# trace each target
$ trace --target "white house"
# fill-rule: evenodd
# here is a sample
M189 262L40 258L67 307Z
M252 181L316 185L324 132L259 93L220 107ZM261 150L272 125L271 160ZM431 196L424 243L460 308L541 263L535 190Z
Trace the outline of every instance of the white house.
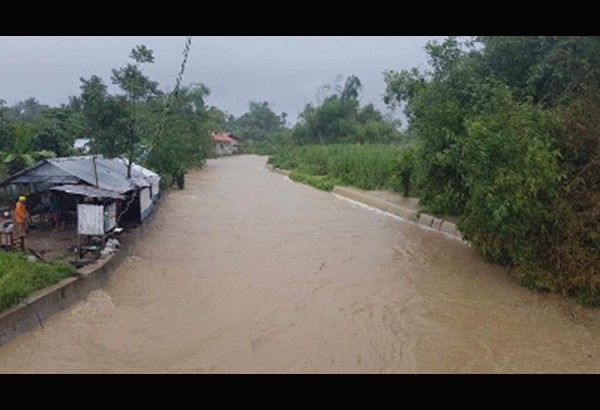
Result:
M237 139L233 134L229 133L222 133L213 135L213 140L215 144L215 151L218 156L231 155L239 153L240 151L239 143Z
M81 154L85 154L89 153L91 140L88 138L78 138L74 140L73 149L77 152Z

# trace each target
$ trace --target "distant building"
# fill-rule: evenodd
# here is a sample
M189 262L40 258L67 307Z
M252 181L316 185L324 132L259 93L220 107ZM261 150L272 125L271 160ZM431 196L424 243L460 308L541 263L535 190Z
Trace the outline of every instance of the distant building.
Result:
M91 140L88 138L79 138L74 141L73 149L78 153L81 154L85 154L89 153Z
M223 156L236 154L240 152L239 142L236 136L230 133L220 133L213 135L213 140L215 144L215 153L219 156Z

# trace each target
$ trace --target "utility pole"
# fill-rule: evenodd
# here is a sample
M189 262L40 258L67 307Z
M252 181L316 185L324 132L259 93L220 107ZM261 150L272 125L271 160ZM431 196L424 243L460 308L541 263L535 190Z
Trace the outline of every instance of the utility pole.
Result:
M97 170L96 159L96 155L93 155L93 166L95 178L95 184L98 189L99 186L98 175Z

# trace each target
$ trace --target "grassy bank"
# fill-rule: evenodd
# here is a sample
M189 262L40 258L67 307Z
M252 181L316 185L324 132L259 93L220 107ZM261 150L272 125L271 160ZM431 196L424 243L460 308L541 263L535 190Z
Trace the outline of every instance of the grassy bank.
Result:
M21 301L33 292L53 284L69 276L74 272L75 268L65 263L43 263L38 261L32 262L27 260L27 255L17 252L2 252L0 254L0 311L4 310Z
M369 145L332 144L328 145L289 146L273 148L269 153L270 157L269 162L276 167L293 171L290 178L299 182L307 183L321 189L330 190L336 185L348 185L368 190L385 189L401 192L407 195L416 195L416 174L411 154L416 150L413 146L381 144Z
M318 189L327 191L331 191L336 185L340 185L340 181L330 176L324 175L313 175L304 173L297 171L293 171L289 174L289 178L294 181L310 185Z

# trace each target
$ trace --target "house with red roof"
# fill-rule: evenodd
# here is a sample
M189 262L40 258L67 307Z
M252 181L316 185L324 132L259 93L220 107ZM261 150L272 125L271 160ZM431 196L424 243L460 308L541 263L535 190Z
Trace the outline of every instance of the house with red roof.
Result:
M213 139L215 146L215 153L219 156L231 155L236 154L240 152L239 142L237 137L231 133L217 133L213 135Z

